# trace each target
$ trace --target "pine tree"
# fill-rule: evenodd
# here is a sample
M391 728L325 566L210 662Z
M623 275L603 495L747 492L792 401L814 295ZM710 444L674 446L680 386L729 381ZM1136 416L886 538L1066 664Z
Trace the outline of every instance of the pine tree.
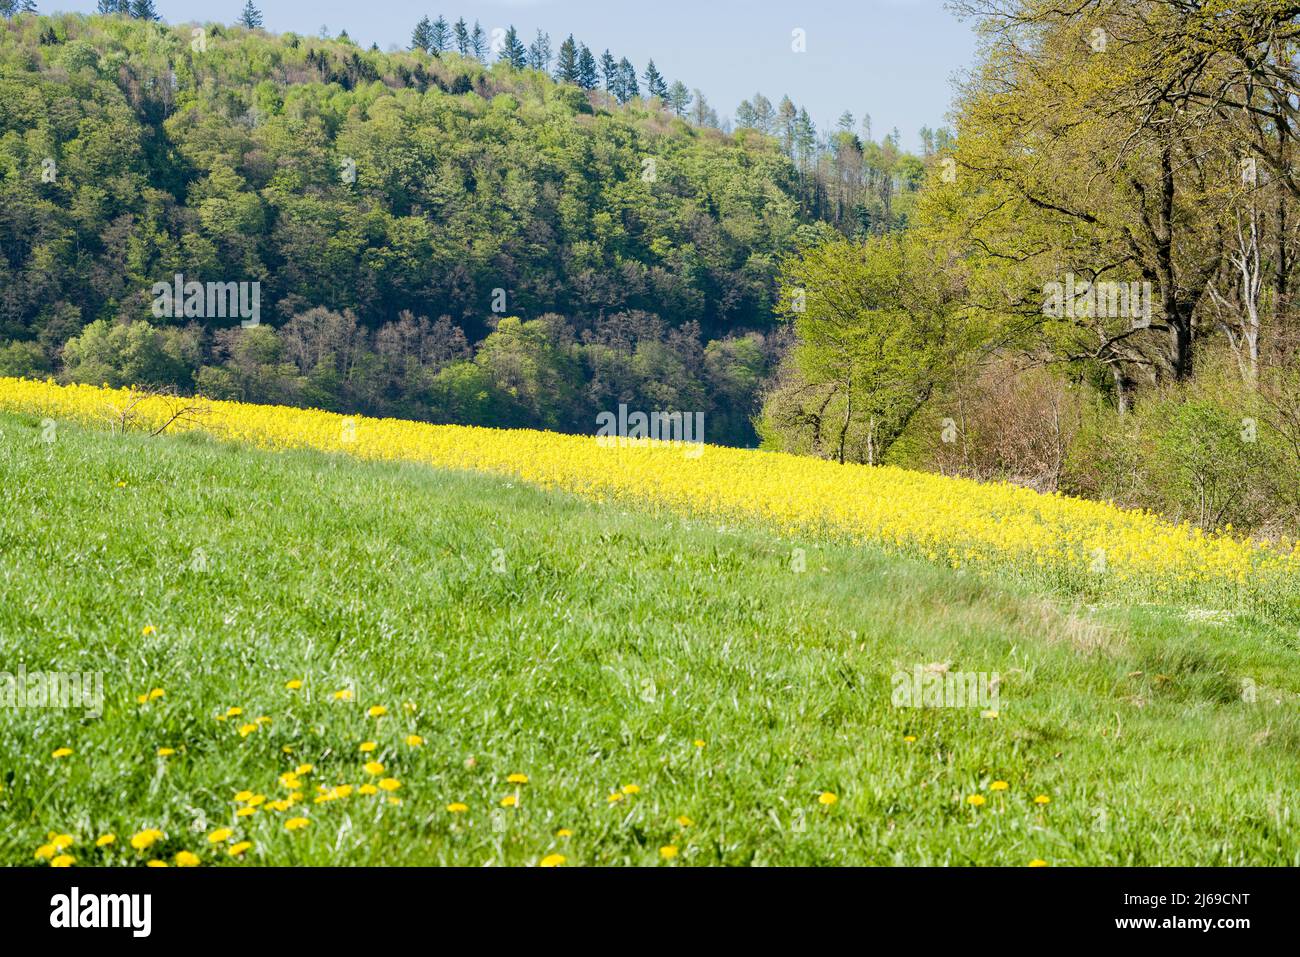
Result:
M472 55L481 62L486 62L488 50L488 44L486 35L483 29L476 19L471 36L470 45Z
M142 20L155 21L159 20L159 17L154 6L153 0L132 0L130 10L130 14L133 18Z
M607 91L613 91L618 75L617 63L608 49L606 49L600 59L600 69L604 79L604 86Z
M735 123L738 128L754 128L756 125L756 112L748 99L742 101L737 107L735 113Z
M615 94L622 104L640 95L638 79L635 69L627 58L622 58L618 65L618 76Z
M765 134L771 134L775 118L775 113L771 101L760 93L756 93L753 99L754 119L754 127Z
M685 117L691 104L692 98L690 91L680 80L675 80L668 90L668 103L675 114L680 117Z
M577 45L571 33L562 43L559 49L555 74L555 78L558 82L576 84L578 79L578 56Z
M457 51L461 56L465 57L469 56L471 43L466 22L462 16L456 23L453 29L455 42Z
M432 25L426 14L417 24L412 33L410 49L429 52L432 45Z
M843 132L852 132L855 122L853 115L850 111L845 110L841 115L837 123L838 129Z
M589 48L584 43L580 49L578 60L578 85L585 90L592 90L597 88L598 84L597 64L595 58Z
M531 68L545 72L549 70L553 56L551 48L549 35L538 28L535 40L529 47L528 56L528 64Z
M440 15L431 25L429 52L438 55L448 50L451 43L451 33L448 23L444 17Z
M667 85L662 75L657 69L654 63L651 59L647 65L644 75L647 91L650 96L665 99L667 95Z
M96 12L101 15L111 15L120 12L118 0L98 0ZM3 6L4 0L0 0L0 7Z
M38 9L35 0L20 0L18 12L25 13L38 14Z
M263 17L261 12L254 4L251 0L247 0L238 22L248 29L256 29L262 27L263 23Z
M498 59L507 61L515 70L523 70L527 64L527 52L518 35L516 30L512 24L505 33L504 44Z

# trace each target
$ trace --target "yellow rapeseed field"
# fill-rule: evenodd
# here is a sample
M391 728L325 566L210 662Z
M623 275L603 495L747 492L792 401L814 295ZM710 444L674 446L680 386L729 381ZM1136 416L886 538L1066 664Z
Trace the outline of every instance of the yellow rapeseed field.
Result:
M827 535L874 543L956 567L1007 568L1054 580L1095 583L1098 587L1131 586L1154 595L1211 591L1243 599L1290 600L1300 573L1300 545L1258 542L1172 523L1154 514L997 483L981 483L888 467L847 466L793 455L707 446L702 450L675 445L606 447L593 438L526 430L500 430L348 416L312 410L201 400L202 414L170 423L168 431L196 430L269 449L309 448L372 459L413 461L439 467L504 475L597 499L644 503L714 520L759 520L794 536ZM182 400L152 397L131 405L139 395L128 390L0 378L0 409L86 424L120 425L126 409L129 428L154 430L166 424Z

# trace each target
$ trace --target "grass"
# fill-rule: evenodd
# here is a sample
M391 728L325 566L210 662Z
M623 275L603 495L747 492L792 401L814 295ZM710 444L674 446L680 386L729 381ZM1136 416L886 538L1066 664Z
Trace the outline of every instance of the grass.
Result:
M676 845L674 864L1209 864L1300 864L1300 840L1292 823L1300 790L1297 637L1293 626L1208 608L1084 606L867 547L783 537L758 526L722 528L675 514L606 505L497 478L308 452L264 453L198 436L116 436L63 424L47 444L37 417L0 413L0 671L103 672L105 703L98 719L74 709L0 708L0 864L28 864L51 832L71 835L77 864L144 862L192 850L206 863L521 865L558 853L570 864L667 864L659 849ZM1001 676L999 709L893 707L891 674L933 663ZM237 791L285 797L277 776L307 762L296 807L235 818ZM318 785L359 784L397 778L401 790L312 803ZM165 835L147 851L130 848L129 836L150 827ZM253 845L238 862L220 849L241 838ZM238 727L260 715L271 719L243 737ZM221 846L206 837L222 826L234 832ZM283 822L299 815L311 825L290 833ZM151 687L166 695L139 705Z

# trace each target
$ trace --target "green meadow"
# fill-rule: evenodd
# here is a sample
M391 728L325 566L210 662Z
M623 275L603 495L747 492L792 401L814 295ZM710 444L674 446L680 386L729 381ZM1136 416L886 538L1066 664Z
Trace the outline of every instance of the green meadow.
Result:
M590 865L1298 865L1300 643L1295 626L1218 608L1096 605L865 548L604 505L495 478L302 452L271 454L200 437L114 435L61 424L50 437L35 418L0 414L0 672L102 675L102 707L54 707L10 698L0 710L0 864L45 866L52 835L76 865L174 863L182 851L209 865L358 864L530 865L560 855L567 866ZM997 676L996 706L896 707L897 674ZM132 847L133 834L161 832L149 847Z

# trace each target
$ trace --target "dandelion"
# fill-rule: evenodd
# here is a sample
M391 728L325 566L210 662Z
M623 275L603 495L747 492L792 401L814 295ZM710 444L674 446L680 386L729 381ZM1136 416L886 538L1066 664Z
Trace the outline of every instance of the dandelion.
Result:
M55 856L57 850L53 845L46 843L37 848L34 855L37 860L49 860Z
M57 868L64 868L72 866L75 862L75 858L70 855L63 854L55 857L50 860L50 866Z
M966 802L972 806L977 807L983 806L986 802L986 800L982 795L974 794L967 797Z
M248 790L240 790L234 797L234 801L240 803L244 803L250 800L254 795L254 793Z
M678 855L678 847L674 845L666 845L660 847L659 850L660 855L663 859L670 860L676 858Z
M149 700L155 700L165 696L165 690L161 688L156 687L151 689L148 695Z
M146 850L163 837L163 833L159 829L150 828L141 831L132 836L130 840L131 846L137 850Z
M624 798L624 794L617 791L607 795L607 800L610 804L621 802Z
M236 816L241 818L251 816L257 813L258 807L249 806L240 808L236 812Z
M366 796L374 795L378 793L378 789L374 784L367 783L360 786L357 790L359 794Z
M446 806L446 810L453 814L467 813L469 809L465 803L459 802L452 802Z
M314 771L314 765L308 763L297 765L293 773L299 776L309 774Z
M229 848L227 853L232 857L238 857L242 855L253 846L251 842L247 841L240 841Z
M349 689L346 688L335 691L332 695L334 700L343 701L351 701L354 693Z
M838 796L831 792L822 792L819 796L818 801L821 805L830 806L838 802Z
M374 775L378 775L384 773L385 767L382 763L375 761L368 761L363 765L363 769L369 774Z
M522 784L527 783L529 779L526 774L518 773L512 773L507 776L507 781L511 783Z
M290 819L285 822L285 829L291 832L300 830L306 828L310 823L309 819L302 817L296 817Z
M174 861L178 867L194 867L199 866L201 862L198 856L189 851L183 850L175 855Z
M73 749L66 747L60 747L52 752L52 758L59 759L72 755L74 753Z
M96 839L95 846L100 848L108 846L116 842L116 836L112 833L106 833Z
M401 782L397 779L389 777L381 780L380 781L378 786L383 790L391 792L401 788Z
M507 795L500 799L499 803L501 807L514 807L518 805L518 798L514 795Z
M150 623L142 628L142 636L147 637L157 634L157 630L155 626Z
M1006 781L998 780L990 783L990 791L1002 791L1007 790L1009 786Z
M424 744L424 740L420 735L412 734L405 737L405 743L411 747L419 747Z
M266 800L266 796L262 794L254 794L245 801L250 806L255 808L260 805Z
M225 714L225 718L234 717L242 715L242 708L237 706L233 706L228 708Z
M701 749L706 746L706 742L702 739L695 739L693 743L696 748Z
M300 782L296 772L285 772L279 776L279 781L282 786L290 790L295 790L300 786Z
M1051 798L1045 794L1039 794L1034 799L1034 803L1041 806L1047 805L1051 802Z
M303 684L302 680L298 679L291 679L285 683L285 688L289 690L299 690L302 688Z
M573 832L570 828L560 828L555 835L558 838L568 838L572 836Z
M239 727L238 731L242 739L245 738L252 733L258 731L259 725L255 723L247 723Z
M156 859L152 859L146 862L146 866L152 868L167 868L168 864L162 860Z
M683 828L693 826L694 823L692 819L684 815L680 815L676 819L677 824Z
M369 708L367 712L368 716L373 717L382 717L388 713L388 709L382 705L374 705Z
M566 856L559 854L551 854L541 859L539 866L544 867L557 867L563 865L566 860Z
M638 794L641 790L639 786L634 784L623 785L621 789L624 794L631 795Z
M48 836L51 843L57 851L61 851L71 846L74 842L73 836L69 834L58 834L52 833Z
M359 746L359 750L363 753L370 753L377 749L377 743L373 741L364 741Z
M157 756L162 757L172 756L176 753L175 749L168 747L161 747L157 749Z
M224 843L232 836L233 832L230 828L219 828L208 835L207 839L209 843L214 844Z
M913 743L917 740L916 736L912 735L904 736L903 741L907 743Z
M1028 867L1045 867L1049 866L1047 861L1040 859L1034 859L1029 862Z

